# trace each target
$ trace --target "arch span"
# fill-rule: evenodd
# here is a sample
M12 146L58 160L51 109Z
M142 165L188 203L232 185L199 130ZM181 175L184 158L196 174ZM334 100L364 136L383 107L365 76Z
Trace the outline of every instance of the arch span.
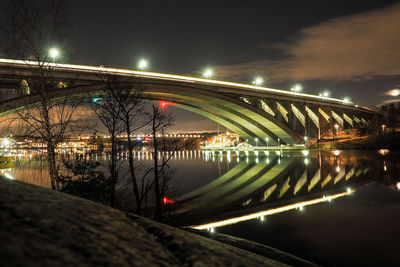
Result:
M184 86L164 86L159 84L145 83L146 93L146 98L153 100L162 100L174 103L176 107L196 113L212 120L222 125L253 143L257 139L259 144L264 143L266 138L269 138L269 144L276 144L279 137L281 144L293 144L301 142L300 136L278 120L270 115L254 107L236 99L220 94L188 87ZM50 97L55 103L62 101L62 96L68 90L68 94L74 99L79 100L86 99L93 95L101 97L106 97L105 93L98 84L93 84L67 89L63 88L51 92ZM27 95L0 103L0 117L12 114L20 110L32 108L39 105L39 95Z

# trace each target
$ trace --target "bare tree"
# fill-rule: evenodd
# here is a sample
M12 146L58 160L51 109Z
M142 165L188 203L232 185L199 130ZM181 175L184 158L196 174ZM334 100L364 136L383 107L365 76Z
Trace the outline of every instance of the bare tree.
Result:
M171 114L167 113L156 106L152 104L152 117L151 130L153 138L153 150L152 154L153 158L154 187L155 203L155 212L154 217L157 221L162 219L162 205L163 197L167 188L167 169L166 171L168 159L162 156L160 163L159 152L165 152L166 148L166 143L164 138L159 138L159 135L163 137L166 129L172 126L173 118Z
M133 133L148 124L151 121L147 119L143 119L143 115L145 115L143 97L144 99L144 87L140 84L123 83L117 78L99 74L104 84L101 94L104 98L104 101L102 100L91 106L100 107L101 113L97 109L96 113L102 122L106 127L111 137L112 148L118 139L113 138L115 129L120 134L124 133L126 137L129 167L130 174L136 206L136 210L137 214L142 214L142 199L138 186L133 155L135 146L139 143L133 140ZM112 157L114 154L112 151Z
M54 72L56 67L50 63L49 48L56 46L61 47L65 44L69 27L66 11L66 1L60 0L51 1L13 0L7 5L2 30L2 41L5 51L9 56L26 60L26 65L29 69L23 82L23 94L32 94L31 98L37 101L36 109L21 111L19 107L15 107L18 116L27 126L25 135L35 136L46 145L51 184L53 189L57 189L58 167L56 160L56 147L62 140L70 125L73 113L78 105L72 103L66 82L55 79ZM31 108L30 102L23 103L25 108ZM54 92L58 92L56 98Z
M111 147L109 160L108 165L110 173L111 194L110 195L110 206L115 207L115 190L119 177L118 171L119 161L119 156L118 158L119 150L119 135L121 135L124 129L123 125L120 119L121 109L118 103L112 98L106 98L100 102L94 101L91 102L91 106L100 121L104 126L107 130L107 132L110 137L110 143Z

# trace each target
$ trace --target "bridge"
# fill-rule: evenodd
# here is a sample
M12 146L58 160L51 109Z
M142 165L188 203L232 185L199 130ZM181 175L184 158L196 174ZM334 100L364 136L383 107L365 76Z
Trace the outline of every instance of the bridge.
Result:
M366 127L373 113L367 108L358 106L351 102L333 98L238 83L186 76L142 71L102 67L53 63L47 63L47 67L52 70L46 74L57 83L63 84L59 88L55 88L49 95L56 101L66 91L76 99L88 98L88 93L94 94L98 97L106 97L102 88L104 81L99 75L115 78L127 85L143 85L146 90L146 96L151 100L160 100L172 103L178 107L201 115L219 123L253 144L268 145L286 144L291 145L305 143L304 137L311 138L320 138L325 132L333 132L335 127L342 129ZM12 114L21 109L27 109L33 107L39 103L39 97L31 92L26 81L37 75L38 62L6 59L0 59L0 117Z

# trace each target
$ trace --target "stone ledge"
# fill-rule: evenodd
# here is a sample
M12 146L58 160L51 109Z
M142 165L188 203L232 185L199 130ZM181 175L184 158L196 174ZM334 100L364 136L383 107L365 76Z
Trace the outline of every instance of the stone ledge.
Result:
M288 266L281 262L246 251L239 248L144 218L129 214L86 200L21 182L0 177L0 260L2 266L68 266L72 265L81 266Z

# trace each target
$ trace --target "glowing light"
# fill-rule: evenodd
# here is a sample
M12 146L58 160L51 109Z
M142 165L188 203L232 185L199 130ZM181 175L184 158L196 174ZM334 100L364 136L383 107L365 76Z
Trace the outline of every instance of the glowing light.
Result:
M263 84L263 78L259 77L256 77L254 81L253 80L253 84L256 84L254 85L259 86Z
M341 169L340 168L338 165L336 168L336 172L339 173Z
M339 156L341 152L339 150L335 150L334 152L333 150L333 154L336 156Z
M159 104L161 108L165 108L170 104L168 102L164 101L160 101L160 104Z
M330 92L328 91L326 91L322 93L322 96L325 97L329 97L330 96Z
M351 188L348 187L346 190L348 194L351 194L352 192Z
M399 181L396 185L398 191L399 190L400 192L400 183Z
M260 221L264 221L265 219L265 217L264 216L260 216Z
M303 209L303 206L299 206L299 210L302 211L303 211L304 207Z
M208 68L204 71L203 76L208 79L212 77L213 73L212 69Z
M343 99L343 103L347 103L345 104L350 103L350 99L348 97L344 97Z
M303 87L301 86L303 85L297 84L295 86L291 88L291 91L295 92L299 92L302 91Z
M307 150L302 150L302 153L304 156L308 156L309 155L309 151Z
M97 102L103 99L101 98L93 98L90 100L94 103L98 103Z
M142 71L147 68L148 64L146 60L145 59L141 59L140 61L139 59L138 68L142 70Z
M339 126L340 125L336 124L333 126L337 129L335 130L338 131Z
M53 60L59 56L59 52L58 49L54 48L51 48L49 51L49 55L52 59L53 57Z
M306 157L304 160L305 165L308 165L309 161L308 157L307 159Z
M200 230L214 228L234 224L245 221L256 219L262 216L266 216L280 213L289 211L290 210L299 208L301 206L303 207L329 201L329 202L333 199L349 195L348 191L347 192L339 193L328 197L324 196L324 197L311 200L288 205L263 211L250 214L242 216L205 224L203 225L191 226L191 228L198 229ZM354 190L350 191L354 193Z
M2 142L4 146L4 147L8 147L11 143L9 139L5 138L4 138Z
M174 201L170 199L168 199L168 198L164 196L163 199L163 204L166 205L172 203L174 203Z
M395 97L400 95L400 90L398 89L394 89L389 92L390 95Z

